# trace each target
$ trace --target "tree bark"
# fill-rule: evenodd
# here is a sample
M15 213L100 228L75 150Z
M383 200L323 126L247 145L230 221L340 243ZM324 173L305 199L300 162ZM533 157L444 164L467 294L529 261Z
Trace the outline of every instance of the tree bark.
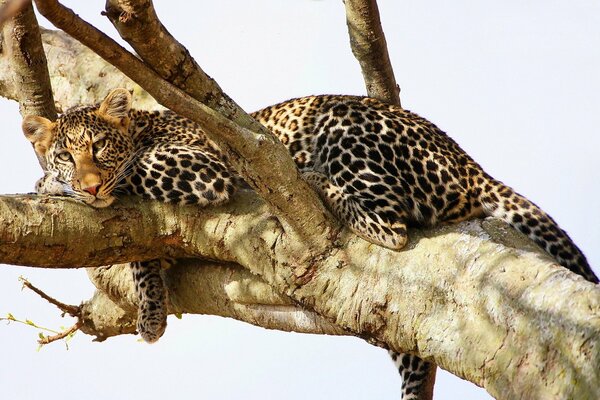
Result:
M2 26L2 52L1 57L7 61L2 63L5 67L2 75L11 83L2 89L8 92L12 88L11 94L19 103L21 116L38 115L54 121L58 117L53 99L46 58L42 44L39 27L31 4L20 4L3 1L3 8L13 8L15 15ZM41 167L45 169L46 161L35 153Z
M376 98L387 103L401 105L399 96L400 88L397 84L389 57L385 36L382 27L376 0L345 0L346 18L352 52L359 62L369 97Z
M261 279L240 266L229 263L219 263L194 259L178 260L176 265L164 272L164 278L169 290L169 311L173 314L207 314L232 318L265 328L304 333L314 333L336 335L348 334L341 328L330 323L316 313L304 309L295 304L290 298L280 295ZM137 310L137 299L134 292L129 264L108 267L92 268L88 269L88 274L98 290L94 297L82 304L81 320L83 324L82 332L96 336L97 340L103 340L112 336L135 332L135 322Z
M8 60L2 64L10 68L10 72L5 69L6 79L11 76L13 83L9 86L13 89L12 94L19 102L21 115L39 115L52 120L56 119L57 115L53 100L45 53L43 49L39 29L32 6L30 4L25 7L10 20L5 23L2 29L3 44L2 49L2 57Z
M108 264L116 261L175 256L202 257L239 264L261 278L278 293L283 293L297 304L314 311L336 326L373 344L413 353L485 388L497 398L597 398L600 394L597 384L600 374L600 288L560 267L519 233L498 220L472 221L425 231L411 231L411 239L405 251L395 252L367 243L346 231L323 258L313 259L298 251L299 243L283 229L264 202L251 192L241 193L230 205L199 211L194 207L179 207L127 198L117 207L97 210L69 201L32 197L0 197L0 216L8 222L0 227L0 262L59 267ZM180 311L186 302L196 303L194 296L178 295L181 285L174 284L172 289ZM36 250L47 244L43 255ZM127 223L132 217L137 223Z

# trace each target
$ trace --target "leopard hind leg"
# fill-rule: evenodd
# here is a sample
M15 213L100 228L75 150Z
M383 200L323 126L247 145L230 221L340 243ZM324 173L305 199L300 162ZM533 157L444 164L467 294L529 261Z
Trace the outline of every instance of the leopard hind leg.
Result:
M401 400L422 400L431 399L433 395L433 385L435 381L436 366L432 363L425 361L417 356L405 353L399 353L388 351L402 379L402 395Z
M162 268L162 264L160 259L150 260L151 261L132 262L131 267L135 290L138 300L138 313L136 327L139 334L146 342L151 343L155 342L162 336L166 329L168 312L167 301L167 290L160 272Z
M337 185L324 174L316 171L303 171L303 177L317 192L330 210L335 214L337 218L359 236L368 241L394 250L398 250L404 247L407 241L406 225L400 218L390 219L382 212L378 212L374 207L370 205L368 200L348 193L341 187Z

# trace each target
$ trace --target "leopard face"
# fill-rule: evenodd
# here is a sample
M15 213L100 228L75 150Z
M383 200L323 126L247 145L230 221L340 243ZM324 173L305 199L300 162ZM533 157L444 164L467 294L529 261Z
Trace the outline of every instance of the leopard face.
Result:
M50 178L47 185L37 183L38 191L49 194L65 194L95 207L101 208L110 205L114 200L113 192L128 174L134 151L134 145L129 130L130 121L128 115L132 98L126 90L119 89L111 92L99 106L81 108L67 112L54 122L38 116L27 116L23 122L23 130L26 136L32 143L39 159L45 167L45 176Z

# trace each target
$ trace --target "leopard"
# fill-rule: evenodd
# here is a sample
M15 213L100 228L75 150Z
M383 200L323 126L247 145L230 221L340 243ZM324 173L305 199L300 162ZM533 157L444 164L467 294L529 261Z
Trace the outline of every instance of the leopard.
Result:
M400 250L407 244L409 228L449 224L476 218L493 217L500 219L528 237L555 259L558 264L596 284L598 279L581 251L551 217L535 204L506 185L490 176L448 135L428 120L404 108L367 97L346 95L316 95L292 99L249 114L274 134L287 149L303 176L333 214L356 235L372 243L394 250ZM65 195L97 208L108 207L121 196L132 195L169 203L206 206L226 203L245 182L230 164L226 155L197 124L170 111L145 111L133 109L131 95L126 89L113 89L100 104L75 108L66 112L53 122L40 116L27 116L22 123L23 131L44 166L44 175L36 184L37 193ZM144 340L152 343L162 336L166 327L168 294L161 275L163 260L131 262L132 275L139 302L137 329ZM402 380L402 400L418 399L426 389L428 376L436 365L413 354L389 351Z

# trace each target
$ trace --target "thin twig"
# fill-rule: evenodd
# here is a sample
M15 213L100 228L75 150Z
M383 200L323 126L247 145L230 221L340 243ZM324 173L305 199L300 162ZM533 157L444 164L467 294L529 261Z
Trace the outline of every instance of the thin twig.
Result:
M70 316L78 318L80 315L80 306L69 305L61 302L48 295L40 289L31 284L26 278L20 277L19 279L23 284L23 286L31 290L50 303L54 305L62 311Z
M66 338L74 333L80 329L83 324L82 320L78 320L73 326L68 329L61 332L55 335L49 336L45 336L37 341L39 345L45 345L62 339Z

